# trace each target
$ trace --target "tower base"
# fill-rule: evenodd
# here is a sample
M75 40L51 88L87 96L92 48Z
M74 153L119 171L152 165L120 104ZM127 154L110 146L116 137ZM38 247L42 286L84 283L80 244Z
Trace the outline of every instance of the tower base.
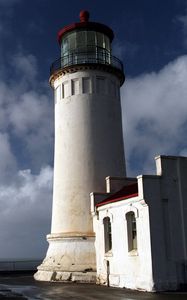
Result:
M36 274L35 272L34 278L39 281L59 281L63 282L67 281L85 283L96 283L96 272L70 272L52 271L46 271L38 270Z
M69 233L67 234L53 234L46 236L49 243L49 246L46 257L42 263L38 268L37 272L34 276L35 279L41 281L63 281L86 282L96 282L96 274L95 251L94 243L96 238L92 234L88 235L82 234Z

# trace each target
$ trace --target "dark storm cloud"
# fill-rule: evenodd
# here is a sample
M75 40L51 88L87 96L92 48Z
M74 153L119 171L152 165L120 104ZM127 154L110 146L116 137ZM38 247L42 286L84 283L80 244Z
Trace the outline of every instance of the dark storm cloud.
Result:
M137 171L136 161L141 166L137 172L144 172L149 173L154 172L154 164L153 157L159 154L178 155L183 155L187 154L187 143L186 139L187 127L187 89L186 85L187 71L187 56L182 56L167 65L158 72L147 73L132 79L128 78L123 88L122 93L123 102L124 122L125 145L127 153L128 165L129 170Z

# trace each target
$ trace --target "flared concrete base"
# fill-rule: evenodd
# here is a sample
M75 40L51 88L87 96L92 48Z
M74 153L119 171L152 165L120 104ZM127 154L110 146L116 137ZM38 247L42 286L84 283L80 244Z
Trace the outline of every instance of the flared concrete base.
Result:
M38 266L38 270L34 277L36 280L45 281L63 281L86 282L96 282L96 271L95 252L94 241L95 243L95 238L92 233L90 236L86 235L78 234L77 235L73 234L53 234L46 236L49 243L49 246L46 257L40 266Z
M96 283L96 272L84 272L86 273L80 272L70 272L52 271L42 271L38 270L36 274L35 272L34 278L39 281L60 281L62 282L67 281L85 283Z

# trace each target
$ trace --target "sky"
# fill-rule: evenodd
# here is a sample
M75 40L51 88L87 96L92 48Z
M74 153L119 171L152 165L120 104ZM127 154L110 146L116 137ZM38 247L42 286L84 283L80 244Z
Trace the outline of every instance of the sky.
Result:
M121 89L121 101L123 117L123 125L127 172L128 176L136 176L140 174L155 174L155 168L154 157L159 154L170 155L187 155L187 19L187 2L183 0L118 0L114 1L102 0L71 0L67 1L59 0L0 0L0 242L0 260L36 258L44 257L47 249L46 234L50 233L52 194L54 127L54 117L53 94L48 82L50 64L60 57L60 50L57 41L57 33L63 26L79 21L79 11L85 9L90 11L90 20L106 24L113 29L115 36L113 43L113 54L122 60L125 69L126 79L125 83Z

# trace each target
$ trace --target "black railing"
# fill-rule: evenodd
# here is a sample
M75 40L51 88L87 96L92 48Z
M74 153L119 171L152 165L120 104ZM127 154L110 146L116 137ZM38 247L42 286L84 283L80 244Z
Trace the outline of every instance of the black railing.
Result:
M64 68L75 65L90 64L98 64L107 65L112 67L122 72L123 74L123 65L121 61L117 58L113 56L105 49L97 47L95 48L91 47L87 47L84 51L74 51L68 54L63 56L57 60L51 65L50 72L51 75Z

